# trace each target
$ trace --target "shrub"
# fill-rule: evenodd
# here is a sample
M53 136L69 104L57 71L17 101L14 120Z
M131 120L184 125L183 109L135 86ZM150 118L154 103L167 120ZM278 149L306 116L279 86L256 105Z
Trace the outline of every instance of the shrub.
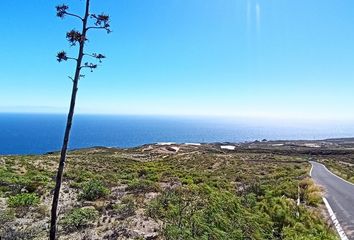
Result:
M8 200L8 205L11 207L17 208L18 207L27 207L31 206L36 205L39 203L39 198L36 194L32 193L21 193L23 194L18 194L14 196L11 196Z
M5 210L0 210L0 227L1 225L2 226L6 223L10 222L15 219L15 213L13 209L7 209ZM0 228L1 230L1 227Z
M98 217L98 213L95 209L87 208L81 208L79 209L75 209L73 210L67 215L63 218L62 223L63 227L67 230L78 230L83 228L86 227Z
M314 184L313 180L309 179L303 179L299 184L299 185L301 189L301 196L304 201L308 204L313 206L317 206L322 202L321 189L317 186Z
M124 219L135 214L135 211L136 207L134 201L132 197L124 197L122 200L121 204L115 204L113 207L113 211L117 214L118 214L121 219Z
M308 192L306 196L308 204L313 206L317 206L322 203L322 197L320 192Z
M211 188L202 184L200 185L193 185L180 187L166 191L149 203L147 214L154 219L159 219L165 222L163 233L166 239L255 239L269 239L271 232L270 226L265 215L258 215L254 217L241 204L239 200L234 194L215 188Z
M83 199L91 201L104 197L109 194L109 189L107 189L100 181L94 180L92 180L83 185L83 192L80 196L81 199Z
M158 185L154 182L153 182L149 180L142 179L138 180L135 180L129 183L127 189L129 191L131 191L137 193L155 192L159 191L159 189Z

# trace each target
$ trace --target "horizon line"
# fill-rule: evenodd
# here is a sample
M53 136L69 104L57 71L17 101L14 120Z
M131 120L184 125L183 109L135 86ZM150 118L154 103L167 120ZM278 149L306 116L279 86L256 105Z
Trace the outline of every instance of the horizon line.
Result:
M189 114L173 113L175 114L167 113L121 113L91 112L78 112L74 115L89 116L120 116L143 117L165 117L188 118L209 118L230 120L243 119L261 120L268 121L284 120L295 121L311 121L309 122L316 121L325 122L329 121L333 122L334 121L344 122L353 121L354 123L354 118L340 118L318 117L301 117L274 115L262 115L248 114L238 115L216 114L212 115L208 114ZM5 114L36 115L67 115L67 112L55 112L33 111L0 111L0 114Z

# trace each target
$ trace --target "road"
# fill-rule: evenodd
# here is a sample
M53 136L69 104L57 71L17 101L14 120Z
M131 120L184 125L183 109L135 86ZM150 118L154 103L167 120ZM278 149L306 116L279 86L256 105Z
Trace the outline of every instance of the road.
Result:
M325 190L325 196L337 219L341 227L344 231L348 239L354 239L354 185L346 181L330 172L325 166L321 164L316 162L310 161L312 165L312 169L310 174L313 179L317 184L322 186Z

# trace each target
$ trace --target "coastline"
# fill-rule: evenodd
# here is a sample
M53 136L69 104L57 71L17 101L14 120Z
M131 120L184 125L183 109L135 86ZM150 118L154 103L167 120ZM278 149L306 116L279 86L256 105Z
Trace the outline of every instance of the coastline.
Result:
M92 149L111 149L122 150L137 149L152 146L178 146L203 148L204 147L215 147L216 149L233 151L249 149L249 150L256 149L286 151L291 150L303 152L311 152L315 153L318 151L342 151L354 152L354 138L329 138L331 139L315 140L269 140L263 139L263 140L232 142L191 142L181 143L169 141L163 142L148 143L129 147L101 146L92 146L77 148L73 148L69 150L71 152ZM54 150L41 153L27 154L0 154L0 156L15 156L26 155L30 156L35 155L46 155L59 153L59 150Z

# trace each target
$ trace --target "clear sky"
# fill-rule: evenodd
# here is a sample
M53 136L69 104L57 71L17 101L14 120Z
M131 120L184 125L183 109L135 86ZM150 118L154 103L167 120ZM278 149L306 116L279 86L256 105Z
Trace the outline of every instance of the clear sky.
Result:
M102 52L108 57L95 73L87 73L85 78L80 82L76 112L83 113L135 114L259 116L264 117L354 119L354 0L348 0L202 0L92 0L92 10L111 14L113 34L107 35L102 32L91 32L86 52ZM64 1L44 0L26 1L15 0L2 2L0 37L1 49L0 70L0 112L67 112L71 89L71 81L66 77L73 74L73 65L69 63L58 63L55 58L56 52L62 49L74 54L76 49L70 48L65 39L65 32L78 25L75 19L60 19L55 16L54 6ZM82 12L83 0L67 0L72 10Z

